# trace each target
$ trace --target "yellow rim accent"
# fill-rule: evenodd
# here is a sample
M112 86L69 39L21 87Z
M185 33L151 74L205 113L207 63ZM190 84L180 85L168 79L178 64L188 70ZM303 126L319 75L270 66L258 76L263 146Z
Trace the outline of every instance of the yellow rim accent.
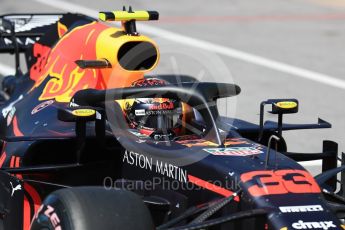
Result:
M292 101L281 101L283 102L279 102L275 104L278 107L284 109L292 109L297 107L297 103Z
M78 109L73 111L72 110L72 114L79 117L84 117L93 116L96 112L95 110L89 109Z

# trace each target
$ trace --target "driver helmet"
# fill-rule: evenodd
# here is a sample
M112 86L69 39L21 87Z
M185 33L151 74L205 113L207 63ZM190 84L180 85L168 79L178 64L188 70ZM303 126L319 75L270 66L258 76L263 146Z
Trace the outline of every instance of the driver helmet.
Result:
M181 123L183 115L182 107L182 103L178 100L166 98L157 98L142 98L128 99L124 100L123 108L125 116L131 129L137 129L140 133L151 137L156 140L170 140L180 133ZM135 81L131 85L131 87L141 87L164 86L168 84L166 81L155 78L146 78Z

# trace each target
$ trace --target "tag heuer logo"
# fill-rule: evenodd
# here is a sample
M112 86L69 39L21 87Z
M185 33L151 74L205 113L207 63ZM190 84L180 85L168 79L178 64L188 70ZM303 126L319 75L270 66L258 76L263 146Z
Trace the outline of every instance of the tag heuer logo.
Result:
M138 116L145 116L145 110L143 109L139 109L141 110L135 110L135 115Z

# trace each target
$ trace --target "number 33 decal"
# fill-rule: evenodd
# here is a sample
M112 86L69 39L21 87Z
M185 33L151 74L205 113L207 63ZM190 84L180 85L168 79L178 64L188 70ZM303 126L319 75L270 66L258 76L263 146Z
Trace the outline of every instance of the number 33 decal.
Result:
M242 174L241 176L241 180L248 188L249 193L253 196L273 195L277 194L298 193L321 193L320 189L318 185L314 179L308 172L301 170L282 170L272 171L264 170L262 171L254 171Z

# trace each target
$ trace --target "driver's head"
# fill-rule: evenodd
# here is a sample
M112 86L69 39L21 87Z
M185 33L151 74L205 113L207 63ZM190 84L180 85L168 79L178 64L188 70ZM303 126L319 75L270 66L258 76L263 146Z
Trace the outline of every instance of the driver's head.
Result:
M128 99L123 101L123 108L125 115L130 127L137 129L140 133L151 136L155 139L159 140L170 139L179 133L183 114L182 111L182 103L176 100L167 98L137 98L133 99ZM154 78L149 78L136 81L130 86L135 87L142 87L163 86L167 84L165 81Z

